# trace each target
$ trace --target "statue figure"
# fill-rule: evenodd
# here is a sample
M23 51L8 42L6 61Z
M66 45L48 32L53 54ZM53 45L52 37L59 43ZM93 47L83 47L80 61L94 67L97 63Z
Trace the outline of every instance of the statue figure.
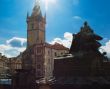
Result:
M95 75L100 74L98 75L102 74L98 72L101 68L101 66L105 57L99 50L99 49L101 45L98 41L103 39L101 38L103 37L98 36L100 35L95 34L93 30L88 26L87 22L85 22L83 28L82 26L80 32L76 33L78 34L73 34L73 38L72 43L70 50L70 54L72 54L75 58L80 60L80 63L85 63L83 64L79 64L82 65L88 65L88 69L89 67L90 65L91 74ZM87 69L87 66L86 67Z
M107 53L101 53L99 50L99 49L101 45L98 41L103 39L102 38L94 32L90 27L91 26L88 26L87 22L85 22L83 27L81 27L80 32L76 33L78 34L73 34L73 38L71 46L69 53L73 55L57 58L54 61L54 69L53 73L54 75L54 79L53 84L54 86L58 84L58 86L68 84L72 85L79 84L77 85L82 86L84 84L91 85L90 88L94 85L94 80L96 85L99 84L98 86L107 83L103 83L100 81L104 81L106 80L105 75L110 75L109 70L109 67L105 66L104 65L104 60L108 58L105 56L103 56ZM106 71L107 69L108 71ZM57 89L56 87L55 89ZM72 89L74 89L73 87ZM87 89L89 89L88 87Z
M85 22L83 27L81 27L81 29L79 33L75 34L73 34L73 39L72 44L70 49L70 53L74 55L75 53L82 52L94 51L95 53L97 51L98 53L98 50L101 45L98 41L98 40L102 40L102 37L101 37L94 33L94 31L88 26L87 22Z

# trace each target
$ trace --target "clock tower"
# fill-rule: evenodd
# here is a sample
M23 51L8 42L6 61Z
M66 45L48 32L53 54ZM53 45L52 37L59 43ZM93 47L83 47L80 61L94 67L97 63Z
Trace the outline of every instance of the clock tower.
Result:
M27 47L34 45L34 44L45 43L45 30L46 18L46 14L43 18L41 11L39 2L38 0L35 4L35 5L32 12L31 16L30 17L27 13Z

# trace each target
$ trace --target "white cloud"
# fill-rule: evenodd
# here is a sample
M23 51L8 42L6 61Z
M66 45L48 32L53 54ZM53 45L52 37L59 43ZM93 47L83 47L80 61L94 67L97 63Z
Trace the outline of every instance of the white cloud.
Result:
M22 46L23 46L25 42L26 44L27 40L24 38L13 37L13 38L6 41L6 42L8 45L12 45L19 46L17 45ZM17 43L19 44L16 44Z
M54 38L53 41L49 42L52 44L55 44L56 42L60 44L64 45L64 46L69 48L71 46L72 38L72 33L66 32L65 31L64 36L63 38Z
M81 20L83 19L79 16L73 16L73 19L77 20Z
M100 48L104 50L101 50L107 52L107 55L110 59L110 40L107 42L106 42L104 46L100 46L102 47Z
M7 40L5 44L1 44L0 47L0 53L1 53L6 56L9 57L17 57L15 56L19 55L19 53L24 51L26 48L26 39L24 38L14 37L12 38L8 40Z

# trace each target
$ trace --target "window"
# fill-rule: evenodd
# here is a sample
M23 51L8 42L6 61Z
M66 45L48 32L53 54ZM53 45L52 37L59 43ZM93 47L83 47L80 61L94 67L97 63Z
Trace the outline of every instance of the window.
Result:
M48 51L48 56L50 53L50 51Z
M51 62L50 58L49 60L48 58L48 64L52 63Z
M41 56L37 56L37 62L40 62L41 60Z
M34 28L34 24L32 22L31 27L32 31Z
M37 48L37 53L41 53L41 48Z
M40 76L41 76L41 72L39 71L37 71L37 75Z
M60 54L63 55L63 53Z
M37 65L37 68L40 69L41 67L41 65Z
M37 47L37 53L38 55L42 53L42 47Z
M55 51L55 56L57 56L57 53Z

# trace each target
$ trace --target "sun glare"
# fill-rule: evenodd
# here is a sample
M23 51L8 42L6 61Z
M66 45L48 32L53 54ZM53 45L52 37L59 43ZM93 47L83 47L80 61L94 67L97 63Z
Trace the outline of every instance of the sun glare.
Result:
M47 11L49 7L50 7L56 4L58 2L55 0L34 0L37 2L35 3L40 3L44 5L45 5L45 10Z
M56 4L56 0L43 0L45 4L45 9L48 10L49 5L51 5Z

